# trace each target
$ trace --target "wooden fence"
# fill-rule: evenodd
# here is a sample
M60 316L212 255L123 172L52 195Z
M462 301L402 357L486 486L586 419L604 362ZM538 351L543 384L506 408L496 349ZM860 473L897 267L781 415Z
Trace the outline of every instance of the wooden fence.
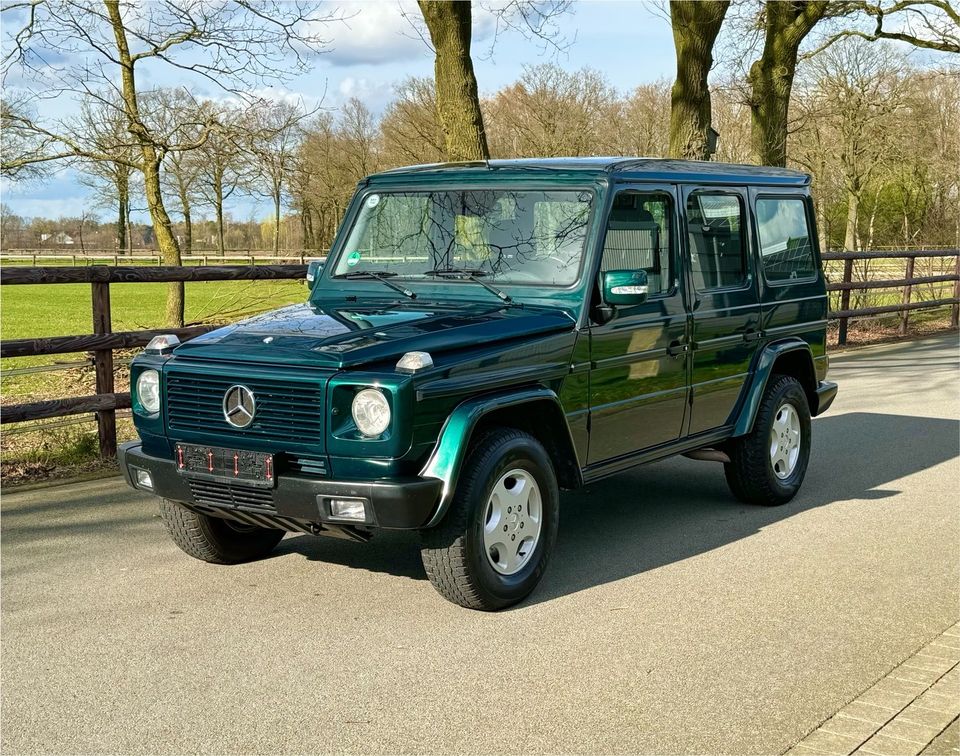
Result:
M958 308L960 304L960 258L957 249L936 249L932 250L908 250L841 252L829 252L822 255L823 262L840 261L844 262L841 280L837 282L827 281L827 291L840 291L840 309L829 312L829 318L839 320L838 345L843 346L847 344L848 324L851 319L894 313L901 313L900 334L906 334L910 311L940 307L951 306L951 327L958 328ZM904 277L895 279L875 279L853 280L854 261L892 261L905 260ZM899 303L850 309L850 291L888 289L903 289ZM939 259L954 257L954 265L951 273L914 277L916 261L921 258ZM944 297L923 301L913 301L914 286L954 282L952 297Z
M0 358L92 352L97 394L86 396L34 402L4 407L0 421L5 424L96 412L101 456L110 457L116 454L116 410L131 408L130 392L115 392L113 350L145 346L156 334L175 333L183 340L199 335L216 327L207 325L178 329L159 329L119 332L111 330L110 287L117 284L204 281L302 279L306 273L306 265L195 266L173 267L122 266L42 267L7 266L0 269L0 285L89 283L91 290L93 334L0 341ZM827 291L840 292L840 309L830 312L829 318L839 320L839 344L846 344L848 320L899 312L903 328L909 312L936 307L951 307L951 325L957 328L960 303L960 260L955 249L881 252L841 252L823 254L824 262L844 262L841 280L828 282ZM854 281L853 262L865 260L905 261L904 278ZM872 307L850 308L851 290L902 289L898 303ZM921 258L937 259L955 257L952 273L914 277L915 262ZM943 284L953 282L953 296L912 302L913 287L926 284Z
M44 338L7 340L0 342L0 358L62 354L89 351L93 353L96 395L35 402L5 407L0 422L9 423L97 412L99 447L102 456L111 457L116 455L116 410L130 408L130 392L115 393L113 350L145 346L156 334L174 333L182 339L192 338L216 327L207 325L187 328L113 332L110 301L111 284L205 281L301 279L306 275L306 265L270 265L266 266L151 267L139 266L34 267L8 266L0 269L0 285L89 283L91 287L93 334Z

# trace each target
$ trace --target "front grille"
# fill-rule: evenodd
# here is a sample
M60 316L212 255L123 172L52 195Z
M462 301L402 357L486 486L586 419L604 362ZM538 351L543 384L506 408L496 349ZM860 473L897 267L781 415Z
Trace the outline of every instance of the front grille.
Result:
M234 483L229 483L200 479L189 479L188 481L195 503L215 507L235 507L274 508L273 490Z
M194 433L209 433L241 439L268 439L280 448L322 444L323 439L324 387L325 379L317 376L301 380L282 380L247 374L234 373L227 377L211 374L170 370L166 377L167 422L171 431L185 433L185 438ZM256 410L252 423L245 428L237 428L227 422L223 414L223 398L228 388L239 383L246 386L255 394Z

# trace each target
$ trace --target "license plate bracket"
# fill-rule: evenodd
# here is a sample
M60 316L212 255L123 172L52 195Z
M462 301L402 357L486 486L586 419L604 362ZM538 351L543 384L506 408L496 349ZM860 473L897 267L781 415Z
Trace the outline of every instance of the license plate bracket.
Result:
M175 446L175 456L178 472L185 476L212 479L223 481L238 481L248 485L265 488L273 488L275 484L275 459L273 454L243 450L201 445L178 443Z

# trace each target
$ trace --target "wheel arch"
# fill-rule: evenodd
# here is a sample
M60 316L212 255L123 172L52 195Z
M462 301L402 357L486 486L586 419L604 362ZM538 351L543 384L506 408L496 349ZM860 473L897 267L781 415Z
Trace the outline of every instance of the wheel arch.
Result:
M750 433L753 427L763 394L772 375L777 374L786 375L796 378L804 389L812 415L818 414L817 380L812 352L808 343L798 338L791 338L768 344L759 352L753 372L753 377L735 424L733 437L742 436Z
M443 480L443 488L439 504L425 527L431 527L439 522L447 511L469 448L474 439L487 428L500 426L525 431L542 443L553 462L560 487L568 489L576 488L582 485L581 468L561 404L555 392L543 387L531 387L471 398L456 406L443 425L436 446L420 473L420 477L431 477Z

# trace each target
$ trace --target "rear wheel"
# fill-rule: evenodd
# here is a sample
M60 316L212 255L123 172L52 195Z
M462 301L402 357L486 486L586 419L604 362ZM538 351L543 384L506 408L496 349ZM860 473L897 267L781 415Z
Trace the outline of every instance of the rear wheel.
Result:
M175 544L183 551L196 559L217 564L232 564L250 561L264 557L273 550L286 533L282 530L261 528L230 520L197 513L177 502L165 499L160 499L160 513L167 530Z
M556 539L559 511L559 492L553 465L542 445L529 434L513 429L496 429L483 436L471 451L462 471L450 510L439 526L423 532L421 554L426 573L437 591L447 599L464 607L483 610L496 610L519 602L533 590L541 578Z
M800 488L808 465L811 443L811 419L806 395L800 383L791 376L774 375L770 380L762 398L753 429L749 435L735 439L729 446L730 463L725 464L726 479L731 490L739 499L748 503L772 506L783 504L791 500Z

